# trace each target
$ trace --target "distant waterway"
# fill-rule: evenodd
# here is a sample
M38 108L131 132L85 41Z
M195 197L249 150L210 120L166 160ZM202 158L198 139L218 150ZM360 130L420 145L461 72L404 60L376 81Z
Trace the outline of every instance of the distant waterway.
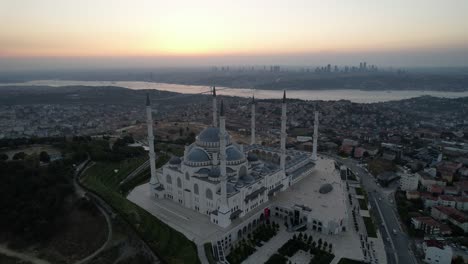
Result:
M319 100L332 101L344 99L359 103L367 103L382 102L412 98L427 95L438 97L451 98L468 97L468 91L462 92L421 91L417 90L412 90L402 91L398 90L388 91L377 91L346 89L341 90L288 90L287 93L288 98L308 100ZM22 83L8 83L0 84L0 86L9 86L13 85L22 86L51 86L55 87L80 85L87 86L117 86L136 90L143 89L153 89L188 94L210 93L210 86L188 85L136 81L84 81L62 80L36 80ZM217 93L223 95L245 97L251 97L254 92L255 97L261 99L282 98L282 90L255 90L244 88L237 88L217 87Z

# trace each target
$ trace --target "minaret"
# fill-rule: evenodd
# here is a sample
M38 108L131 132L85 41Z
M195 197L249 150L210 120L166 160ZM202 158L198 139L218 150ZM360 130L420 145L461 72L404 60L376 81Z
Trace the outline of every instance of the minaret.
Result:
M285 171L286 151L286 135L287 137L286 130L286 119L287 121L286 112L286 93L284 89L284 91L282 105L281 125L281 142L280 140L281 146L280 166L280 168L284 173Z
M251 145L253 145L256 143L255 128L255 119L256 111L255 113L256 107L256 105L254 96L252 97L251 108Z
M212 99L213 107L213 127L217 127L218 126L217 114L217 105L216 90L214 85L212 89L213 101Z
M147 94L146 103L147 126L148 145L149 147L149 158L151 178L150 179L150 186L152 195L154 195L154 191L155 185L159 184L158 183L158 180L156 174L156 166L155 162L156 158L154 146L153 124L152 115L152 111L150 103L149 94Z
M226 202L225 199L227 195L226 186L225 182L227 182L226 161L226 141L225 120L224 111L223 100L221 100L220 117L219 137L220 141L220 152L219 156L220 162L220 170L221 180L222 184L221 189L222 202Z
M312 160L317 160L317 152L318 134L319 116L319 112L317 111L315 111L314 124L313 145Z
M220 160L220 172L221 196L220 203L218 211L218 223L221 227L225 227L229 226L231 222L230 217L230 210L228 206L227 191L227 183L226 160L226 137L225 120L224 111L223 100L221 100L220 113L220 125L219 130L220 148L220 152L219 156Z

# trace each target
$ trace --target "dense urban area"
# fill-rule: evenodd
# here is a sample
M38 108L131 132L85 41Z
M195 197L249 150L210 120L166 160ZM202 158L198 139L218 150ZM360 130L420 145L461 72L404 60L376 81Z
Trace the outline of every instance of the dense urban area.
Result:
M25 201L32 201L45 192L55 198L47 198L48 204L38 205L32 215L27 207L21 214L24 218L12 225L16 216L9 213L2 223L7 235L0 237L3 241L14 241L13 248L23 249L38 242L47 244L36 257L59 263L68 263L87 256L97 263L109 263L105 259L123 259L122 263L150 263L158 259L170 263L193 262L198 256L191 242L124 198L131 188L149 179L148 168L134 178L126 176L146 163L146 132L145 97L147 92L152 99L157 152L159 166L173 155L181 155L185 144L193 142L196 134L211 123L211 95L183 95L167 92L125 89L116 87L7 87L0 88L0 154L3 178L1 197L6 209L13 207L8 197L17 186L9 177L30 173L41 175L52 172L44 184L25 177L24 182L33 182L40 192L20 192ZM468 98L449 99L424 96L405 100L376 103L354 103L346 100L334 101L306 101L288 98L287 148L311 151L315 110L320 113L319 152L336 159L344 176L354 191L350 191L357 204L352 213L357 232L361 224L355 217L360 214L368 237L382 237L388 263L408 263L429 258L432 253L447 256L457 264L467 260L468 200ZM281 100L256 100L257 141L266 146L278 146L281 120ZM225 105L226 127L237 142L249 143L250 109L253 99L221 96ZM329 240L322 250L306 235L298 234L267 262L283 263L297 251L289 252L289 244L323 257L320 263L331 263L332 244ZM82 248L73 256L68 256L74 245L60 244L62 237L49 225L61 222L67 236L78 243L94 232L97 238L94 244ZM275 222L262 227L269 236L254 234L252 239L267 241L278 232ZM378 263L367 238L361 238L366 262ZM231 263L236 263L254 253L244 251L245 244L241 244L230 257ZM95 226L95 229L73 227L77 215L88 220L80 226ZM395 214L399 219L392 224L385 223L386 214ZM171 234L173 240L160 243L154 237ZM81 166L87 166L89 162L98 164L84 171L85 177L80 180ZM91 193L86 196L69 197L69 191ZM186 255L170 248L176 245L187 248ZM36 213L48 215L44 219L31 221ZM89 256L103 242L106 249ZM111 222L109 231L105 232L106 222ZM22 234L13 240L15 230ZM393 239L402 239L403 243L396 244ZM119 164L117 170L113 167L107 164ZM0 253L10 249L1 247ZM339 263L355 263L350 260ZM101 217L100 211L107 211ZM55 217L53 211L60 212ZM31 233L24 232L26 227Z

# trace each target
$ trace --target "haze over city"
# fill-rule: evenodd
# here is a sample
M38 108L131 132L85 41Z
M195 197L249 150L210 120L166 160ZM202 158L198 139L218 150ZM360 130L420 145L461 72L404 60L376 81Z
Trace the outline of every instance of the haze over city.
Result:
M17 69L100 67L117 67L125 63L127 67L148 66L166 67L173 66L204 66L216 64L253 65L280 63L290 65L320 64L329 63L342 65L361 60L367 60L383 66L466 66L468 59L468 21L465 16L468 11L468 2L463 0L440 1L436 0L394 1L220 1L130 1L90 0L73 2L56 0L39 1L1 1L0 6L0 69Z

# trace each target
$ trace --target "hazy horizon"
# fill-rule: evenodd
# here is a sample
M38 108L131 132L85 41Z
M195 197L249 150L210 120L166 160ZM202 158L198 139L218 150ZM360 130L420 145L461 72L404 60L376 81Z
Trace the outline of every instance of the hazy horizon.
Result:
M108 68L134 67L172 67L226 65L257 65L272 64L310 66L327 64L354 65L362 61L381 66L408 67L431 67L468 66L468 21L465 16L468 11L468 1L459 0L441 1L436 0L394 1L347 1L342 3L319 1L238 1L234 2L208 0L192 2L174 1L128 1L90 0L75 2L52 0L38 1L3 1L0 5L0 70L10 70Z

